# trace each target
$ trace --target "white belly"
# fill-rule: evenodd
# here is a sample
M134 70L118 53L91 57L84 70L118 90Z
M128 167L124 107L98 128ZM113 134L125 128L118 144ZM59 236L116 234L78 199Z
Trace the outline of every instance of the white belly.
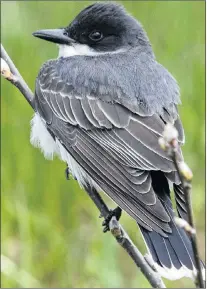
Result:
M32 145L40 149L44 155L46 159L52 160L54 156L58 156L61 160L67 163L70 171L72 175L76 178L82 188L87 182L91 185L94 186L99 190L101 189L98 186L88 175L73 158L66 150L59 141L58 138L54 140L47 130L45 126L45 122L36 112L31 122L31 130L30 141Z

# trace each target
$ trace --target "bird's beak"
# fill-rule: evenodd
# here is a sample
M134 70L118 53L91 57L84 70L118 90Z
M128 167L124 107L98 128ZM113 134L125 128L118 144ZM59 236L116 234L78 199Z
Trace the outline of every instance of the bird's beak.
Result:
M55 43L60 44L65 44L70 45L70 44L75 42L76 41L68 36L67 35L65 29L49 29L45 30L39 30L33 33L33 36Z

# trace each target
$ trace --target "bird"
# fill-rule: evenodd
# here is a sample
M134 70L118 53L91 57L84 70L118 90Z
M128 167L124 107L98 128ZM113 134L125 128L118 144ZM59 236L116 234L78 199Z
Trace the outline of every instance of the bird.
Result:
M163 277L173 280L185 277L193 278L196 269L191 242L187 233L175 223L174 219L176 212L172 204L171 195L171 187L174 192L177 215L187 221L187 212L183 189L178 173L172 160L167 153L160 148L158 141L167 123L173 124L178 131L179 157L183 159L181 148L185 141L184 131L177 107L181 103L179 85L169 71L157 61L147 34L140 22L127 12L122 5L110 2L101 2L92 4L81 11L67 27L55 29L38 30L32 34L38 38L57 44L59 49L57 58L49 60L42 65L36 79L34 103L35 113L31 122L31 142L34 146L40 148L46 159L52 159L56 155L66 163L71 174L83 188L90 187L103 192L119 206L113 212L118 219L123 209L137 222L149 253L156 269Z

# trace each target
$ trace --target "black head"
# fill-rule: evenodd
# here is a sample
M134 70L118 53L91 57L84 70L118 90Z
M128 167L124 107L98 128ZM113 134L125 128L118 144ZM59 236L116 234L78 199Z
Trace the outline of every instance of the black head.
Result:
M126 49L137 46L143 47L143 49L150 49L150 44L147 36L140 23L127 13L123 7L117 4L107 2L109 3L96 3L89 6L79 13L69 26L61 30L57 30L57 37L55 37L55 30L46 30L38 31L33 35L60 44L73 45L78 44L87 45L92 51L99 52L115 51L121 49Z

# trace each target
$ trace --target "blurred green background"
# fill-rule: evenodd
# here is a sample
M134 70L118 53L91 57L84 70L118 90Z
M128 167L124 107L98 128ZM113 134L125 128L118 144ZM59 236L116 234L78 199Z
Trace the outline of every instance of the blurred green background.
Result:
M74 180L66 181L64 173L65 164L56 159L52 162L45 160L41 152L30 145L30 122L33 112L25 100L15 87L2 79L1 94L1 142L2 172L1 176L2 200L2 244L2 287L6 288L17 287L58 287L107 288L111 287L150 288L149 284L143 276L137 269L129 257L117 244L110 234L103 234L98 212L94 205ZM204 29L205 19L205 3L197 1L124 1L123 4L129 12L140 20L147 32L152 44L157 60L162 64L172 73L179 83L181 89L182 105L179 109L185 130L186 136L186 144L183 149L185 159L193 171L194 175L193 184L193 204L197 228L200 252L204 260L205 226L205 74L205 33ZM14 2L5 1L1 3L1 33L2 43L32 90L34 89L35 78L42 63L49 59L57 57L57 47L49 43L36 39L31 35L33 31L43 28L55 28L67 25L80 10L93 2L82 1L62 2L38 1ZM135 222L124 213L121 222L131 237L143 254L146 250ZM189 288L195 287L189 278L176 281L166 281L167 287L175 288L184 287ZM108 204L113 208L114 204L107 200Z

